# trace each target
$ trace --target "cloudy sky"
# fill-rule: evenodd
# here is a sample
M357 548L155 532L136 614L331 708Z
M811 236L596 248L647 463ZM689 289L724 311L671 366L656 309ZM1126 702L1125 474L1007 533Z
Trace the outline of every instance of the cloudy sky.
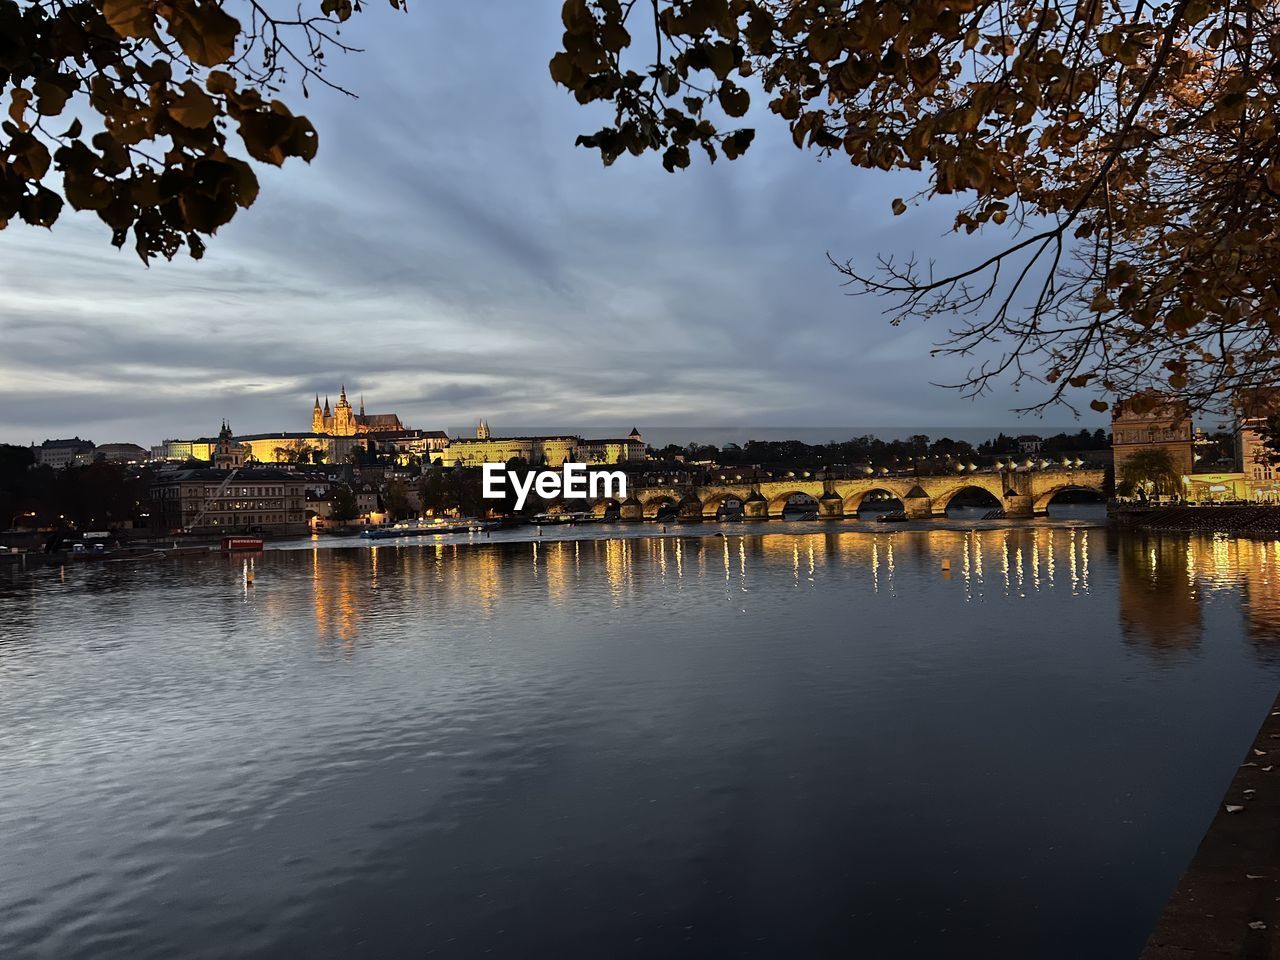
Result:
M1009 389L973 403L929 385L961 376L967 365L928 358L940 326L889 327L872 300L847 297L824 255L870 260L876 252L947 251L945 210L890 216L889 200L910 190L902 181L797 151L766 114L747 158L668 176L655 156L605 167L572 140L600 120L550 81L545 64L559 43L558 0L493 0L483 4L418 3L406 17L374 3L347 34L367 52L332 63L333 77L361 94L357 102L323 91L289 101L316 122L322 143L317 161L264 172L262 198L211 241L205 261L143 266L131 252L116 252L95 217L67 214L51 234L15 224L0 234L0 442L24 443L61 435L144 443L210 433L226 416L238 432L308 429L312 395L365 394L370 412L395 410L414 427L460 429L484 416L497 428L639 424L643 427L731 424L780 427L979 426L1015 423L1008 410L1027 401Z

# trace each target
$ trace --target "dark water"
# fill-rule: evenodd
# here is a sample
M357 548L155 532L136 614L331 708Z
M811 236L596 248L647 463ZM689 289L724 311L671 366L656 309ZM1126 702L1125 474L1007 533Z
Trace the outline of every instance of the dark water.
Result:
M311 957L1135 957L1275 694L1280 671L1280 543L1118 536L1100 527L763 534L739 526L721 536L276 551L255 559L255 585L244 584L242 563L221 558L147 565L88 565L0 582L0 958Z

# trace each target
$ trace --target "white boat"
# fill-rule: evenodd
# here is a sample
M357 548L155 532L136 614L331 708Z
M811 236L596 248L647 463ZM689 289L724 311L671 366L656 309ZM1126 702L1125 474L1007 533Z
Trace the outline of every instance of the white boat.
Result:
M427 520L407 521L388 526L363 531L361 537L368 539L387 539L428 535L438 535L458 533L479 532L493 529L498 526L498 522L468 518L432 518Z

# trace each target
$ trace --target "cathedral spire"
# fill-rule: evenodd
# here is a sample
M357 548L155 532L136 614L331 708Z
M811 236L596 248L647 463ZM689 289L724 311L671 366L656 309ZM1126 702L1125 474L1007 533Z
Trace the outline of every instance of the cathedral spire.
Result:
M359 412L361 417L365 417L365 405L364 401L363 394L361 394L360 399L360 407Z

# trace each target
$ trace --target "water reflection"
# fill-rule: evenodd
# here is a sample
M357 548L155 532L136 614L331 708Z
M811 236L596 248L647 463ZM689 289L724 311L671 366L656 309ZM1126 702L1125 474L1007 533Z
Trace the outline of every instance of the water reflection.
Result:
M1127 638L1144 644L1155 653L1194 650L1203 641L1203 609L1219 595L1229 599L1240 598L1245 633L1258 655L1270 658L1280 656L1280 541L1253 540L1221 535L1188 538L1172 535L1134 533L1117 538L1118 572L1120 579L1120 619Z
M242 558L132 566L82 565L0 580L0 905L0 955L78 958L221 956L733 956L834 955L855 941L867 956L985 955L997 915L1004 956L1051 958L1136 954L1280 677L1280 543L1121 534L1100 528L1060 527L774 532L281 551L254 557L252 587Z
M474 548L446 545L383 548L364 551L310 550L311 605L318 641L353 650L371 597L390 589L431 596L434 602L465 603L475 619L488 619L506 597L537 598L555 607L572 606L583 584L601 576L611 605L621 607L654 590L679 590L686 577L703 578L711 559L721 570L727 596L750 594L757 576L771 577L774 565L787 569L793 587L820 590L861 570L873 595L897 596L896 572L903 549L912 557L912 579L933 575L947 583L954 574L967 604L1001 597L1016 601L1056 591L1080 598L1091 594L1093 572L1105 550L1114 555L1118 622L1125 641L1156 655L1194 651L1203 639L1203 606L1212 595L1226 591L1240 596L1246 634L1260 655L1280 656L1280 542L1247 540L1224 536L1192 537L1080 529L1025 528L846 535L743 534L730 536L584 540ZM242 578L240 600L273 610L289 599ZM15 604L10 614L17 619L30 613L24 604ZM524 551L525 563L513 562L511 551ZM36 603L36 594L24 590L27 605Z

